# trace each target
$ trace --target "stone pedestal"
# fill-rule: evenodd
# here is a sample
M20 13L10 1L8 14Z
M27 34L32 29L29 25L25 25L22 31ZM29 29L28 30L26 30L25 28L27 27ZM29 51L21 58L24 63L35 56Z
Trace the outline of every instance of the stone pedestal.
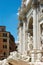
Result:
M31 54L31 59L32 57L31 62L34 62L34 54Z
M41 61L41 52L37 54L37 60L35 61Z

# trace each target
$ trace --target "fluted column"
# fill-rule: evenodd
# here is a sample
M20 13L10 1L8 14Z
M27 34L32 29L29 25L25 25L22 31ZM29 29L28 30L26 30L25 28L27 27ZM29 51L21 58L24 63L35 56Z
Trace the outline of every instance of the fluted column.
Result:
M21 55L23 51L23 25L21 28Z
M33 17L33 29L35 30L33 30L34 42L35 44L35 36L36 36L36 49L40 49L40 27L38 17L38 9L36 9L36 14L35 12L35 8L34 10L33 14L34 12ZM35 19L35 23L34 21ZM34 48L35 48L35 47L34 46ZM36 35L35 35L35 34L36 34Z
M25 49L27 52L28 48L28 34L27 30L27 26L26 24L26 29L25 38L26 36L25 43ZM27 22L26 23L27 25Z
M23 49L22 45L23 43L23 39L22 41L23 37L22 38L23 34L23 24L21 22L19 25L19 43L18 50L21 54L23 50L21 49Z
M30 50L29 43L30 45L30 35L29 37L30 33L28 33L28 50Z
M41 47L40 38L40 27L39 22L38 18L39 20L38 13L38 8L37 11L37 60L40 60L41 58L41 52L38 53L39 50L40 52L40 45Z
M23 21L23 54L25 54L26 48L25 49L26 45L25 47L26 43L26 23L27 22Z
M37 48L37 9L35 7L33 10L33 50L31 55L32 59L31 61L34 62L36 61L37 57L36 53L35 55L35 51Z
M41 45L40 40L40 29L39 18L39 10L37 8L37 49L39 50Z
M35 8L33 11L33 49L36 49L37 47L36 48L37 44L37 12Z

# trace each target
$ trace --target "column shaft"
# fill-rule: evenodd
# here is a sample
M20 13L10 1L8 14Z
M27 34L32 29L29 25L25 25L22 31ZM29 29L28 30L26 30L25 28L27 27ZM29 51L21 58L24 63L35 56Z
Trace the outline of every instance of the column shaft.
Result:
M37 13L36 9L34 9L33 14L33 48L36 49L37 43Z
M23 39L22 41L23 37L22 39L23 34L22 36L23 30L22 32L22 27L20 27L19 30L19 52L22 53L22 48L23 50L22 45Z
M41 46L40 41L40 30L39 19L38 21L39 17L38 10L37 8L37 49L40 49L40 44Z
M35 51L37 48L37 11L34 7L33 14L33 53L31 54L32 56L32 60L30 61L35 62L37 58L37 57L35 53Z
M23 23L23 53L25 53L25 49L26 39L26 33L25 35L26 31L26 25L24 21Z

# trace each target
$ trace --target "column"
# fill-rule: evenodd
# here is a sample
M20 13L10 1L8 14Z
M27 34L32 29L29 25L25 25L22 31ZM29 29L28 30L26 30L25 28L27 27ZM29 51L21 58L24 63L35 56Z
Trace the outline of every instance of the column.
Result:
M39 50L41 45L40 40L40 30L39 19L38 21L39 17L39 12L37 8L37 49Z
M25 49L26 39L26 23L27 22L23 21L23 54L25 54L25 50L26 51Z
M23 50L22 51L23 47L22 48L23 44L22 46L23 43L23 39L22 41L23 37L22 39L23 34L22 36L23 32L23 25L20 25L23 23L20 23L19 30L19 43L18 50L21 54Z
M37 12L35 8L34 7L33 14L33 49L36 49L37 47L36 48L37 44Z
M25 48L26 52L28 49L28 41L27 43L28 39L28 34L26 30L25 37L26 37L25 42Z
M30 61L35 62L37 57L35 53L35 51L37 48L37 9L35 7L33 10L33 53L31 54L32 56L31 55L32 59L32 60Z
M23 51L23 25L21 28L21 55Z
M38 51L40 51L40 45L41 47L40 38L40 30L39 19L38 21L39 17L39 13L37 8L37 60L40 60L41 58L41 51L39 54Z
M29 37L30 33L28 33L28 50L30 50L30 49L29 45L31 41L30 40L30 35Z
M28 37L27 26L27 22L25 22L25 49L27 53L28 47L28 43L27 45Z

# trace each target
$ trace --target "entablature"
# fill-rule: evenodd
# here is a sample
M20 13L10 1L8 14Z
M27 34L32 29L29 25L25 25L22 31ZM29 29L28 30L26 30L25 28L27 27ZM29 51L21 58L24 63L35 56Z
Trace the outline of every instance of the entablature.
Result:
M28 11L29 9L30 11L31 5L31 0L30 1L28 5L26 7L26 1L28 0L22 0L25 1L21 4L21 8L19 10L19 14L20 18L24 16L21 15L26 15Z

